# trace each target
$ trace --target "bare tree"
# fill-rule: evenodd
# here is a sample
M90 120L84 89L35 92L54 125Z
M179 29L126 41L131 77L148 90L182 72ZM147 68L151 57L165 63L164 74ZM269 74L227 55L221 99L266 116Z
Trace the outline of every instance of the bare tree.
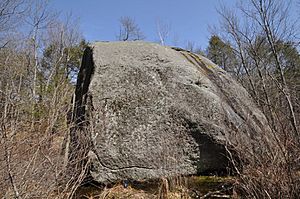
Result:
M123 17L121 17L119 21L120 23L120 31L118 36L117 37L118 40L122 41L137 40L141 40L145 39L145 37L143 33L141 31L139 27L133 19L127 16Z
M14 29L0 28L0 34L6 35L6 39L10 41L5 47L0 49L0 191L0 198L68 198L71 189L75 191L82 179L76 178L77 184L59 181L67 175L64 169L63 161L64 157L61 153L61 144L64 137L69 131L66 115L69 109L69 104L73 91L73 87L66 75L66 68L78 63L82 53L79 44L81 38L77 28L71 17L65 20L58 17L54 11L49 10L47 1L31 0L29 8L23 12L2 12L11 14L9 18L15 20L3 20L5 27L10 24ZM2 3L6 9L11 8L11 3L24 1L11 0L7 1L0 1L0 15ZM18 4L17 8L23 11L27 4ZM47 64L42 63L47 57ZM17 19L21 19L16 22L17 26L13 23ZM9 34L14 30L15 34Z
M171 28L171 24L170 23L166 23L159 19L157 19L156 22L156 26L157 32L160 42L161 45L165 45L165 42L170 33Z
M299 189L300 183L295 173L299 167L299 143L300 139L299 130L299 115L295 109L299 92L299 88L297 92L297 70L294 66L299 64L300 53L297 50L297 35L294 21L289 16L290 12L289 1L271 0L249 0L240 2L236 9L230 9L223 7L218 11L222 18L221 25L222 30L220 35L224 41L228 42L233 51L238 58L235 66L236 76L250 92L268 119L274 139L270 142L266 141L266 146L272 149L272 153L261 156L254 153L251 155L253 159L244 159L247 152L240 147L235 147L235 149L243 161L248 163L243 163L243 171L239 171L241 180L241 185L243 190L249 198L275 198L279 195L285 195L286 198L297 198L299 194ZM273 176L281 179L278 183ZM257 182L257 178L262 179Z
M289 17L289 6L290 2L283 1L277 0L251 0L250 2L253 8L250 10L245 7L241 7L242 12L251 19L255 21L257 25L261 30L263 34L266 38L266 40L270 47L271 51L271 55L274 59L275 66L280 76L280 80L276 82L280 91L284 96L286 100L288 105L289 115L289 119L293 128L294 133L296 137L300 143L300 136L297 125L297 121L292 100L291 99L290 93L284 73L284 63L280 59L280 54L277 43L281 40L287 40L295 38L295 26L291 21Z
M244 34L247 34L247 31L244 31L240 24L239 20L234 11L226 8L226 7L222 6L220 10L217 11L221 15L222 19L222 24L221 26L224 32L228 33L230 39L232 43L230 44L234 47L233 49L236 55L239 59L240 63L237 67L236 71L236 75L239 79L240 73L245 74L250 86L250 93L257 103L259 105L258 95L255 86L253 79L253 78L250 73L250 68L249 61L247 58L247 53L245 50L246 48L243 39Z
M189 51L197 54L201 54L203 55L204 53L202 49L201 50L201 46L196 46L196 43L193 41L186 41L185 47L184 48Z
M24 17L22 17L28 9L28 5L26 0L3 0L1 1L0 2L0 33L1 47L5 47L8 43L9 41L7 38L8 35L12 33L14 28L18 25L20 25L20 24Z
M55 20L53 20L57 17L57 13L51 12L49 8L48 1L44 0L40 0L42 1L33 1L29 11L28 17L27 17L26 21L29 26L31 31L30 30L29 37L30 37L31 49L30 53L33 53L29 56L32 56L34 61L33 62L33 76L32 91L32 95L33 101L37 101L39 97L38 92L37 94L38 84L37 79L40 65L39 54L41 53L42 43L42 31L44 31L49 27L50 27Z

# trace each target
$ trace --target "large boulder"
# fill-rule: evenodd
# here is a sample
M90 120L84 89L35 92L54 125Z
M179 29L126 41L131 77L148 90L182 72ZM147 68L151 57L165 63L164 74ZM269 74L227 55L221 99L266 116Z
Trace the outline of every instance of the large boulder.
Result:
M141 180L165 176L197 174L202 172L226 169L228 162L226 154L232 146L244 147L250 150L261 150L262 143L261 135L269 131L268 125L264 116L251 99L245 89L223 70L206 58L180 49L163 46L153 43L137 42L96 42L86 49L78 78L75 96L76 102L73 116L77 125L85 128L85 138L90 141L88 156L90 165L90 173L94 180L105 183L126 179ZM73 130L71 134L72 142L80 143L80 130Z

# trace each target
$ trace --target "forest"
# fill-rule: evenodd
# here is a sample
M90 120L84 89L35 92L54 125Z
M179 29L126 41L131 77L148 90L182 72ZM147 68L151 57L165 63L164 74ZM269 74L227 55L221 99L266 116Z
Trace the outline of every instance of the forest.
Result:
M68 163L66 139L73 124L69 120L76 80L84 50L91 43L85 39L80 29L80 22L75 15L59 12L49 8L49 2L45 0L0 0L0 138L0 198L72 198L84 179L84 172L74 178L65 169ZM203 55L213 61L246 88L256 104L265 115L275 140L272 144L272 152L259 156L244 150L242 146L235 146L242 167L236 167L233 188L236 193L243 194L236 198L299 198L300 192L300 62L299 46L300 42L299 14L290 16L290 1L276 0L247 0L241 2L232 8L220 5L218 9L220 24L212 29L207 48L197 49L190 41L185 45L186 50ZM124 16L119 19L120 31L115 40L124 41L147 40L142 30L131 16ZM165 41L169 34L169 26L159 21L156 29L159 44L167 45ZM242 159L247 156L252 159Z

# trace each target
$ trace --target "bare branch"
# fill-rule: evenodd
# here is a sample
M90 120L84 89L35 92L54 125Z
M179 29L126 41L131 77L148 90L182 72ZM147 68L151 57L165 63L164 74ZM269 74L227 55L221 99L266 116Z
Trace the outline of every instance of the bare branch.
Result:
M157 32L160 42L161 45L165 45L165 42L170 33L171 27L170 23L164 23L162 20L158 19L156 21L156 26Z
M139 26L135 23L134 19L131 18L127 16L123 17L121 17L119 21L120 23L120 31L118 36L117 37L118 40L122 41L137 40L141 40L145 39L145 37L143 33L140 30Z

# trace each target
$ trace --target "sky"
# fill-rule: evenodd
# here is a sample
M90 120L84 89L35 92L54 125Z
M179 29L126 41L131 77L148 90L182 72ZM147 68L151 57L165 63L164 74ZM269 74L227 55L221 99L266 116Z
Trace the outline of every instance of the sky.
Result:
M64 13L68 13L72 12L73 16L79 17L80 24L80 28L85 39L91 42L96 41L112 41L116 39L120 29L119 19L123 16L128 16L134 19L146 37L146 41L151 41L158 42L157 27L157 20L165 24L169 24L170 28L170 33L165 44L175 46L186 47L187 43L190 42L203 49L207 46L210 34L209 27L218 24L218 15L216 8L220 4L220 0L52 0L49 5L55 9ZM227 0L223 2L228 6L233 6L236 0Z

